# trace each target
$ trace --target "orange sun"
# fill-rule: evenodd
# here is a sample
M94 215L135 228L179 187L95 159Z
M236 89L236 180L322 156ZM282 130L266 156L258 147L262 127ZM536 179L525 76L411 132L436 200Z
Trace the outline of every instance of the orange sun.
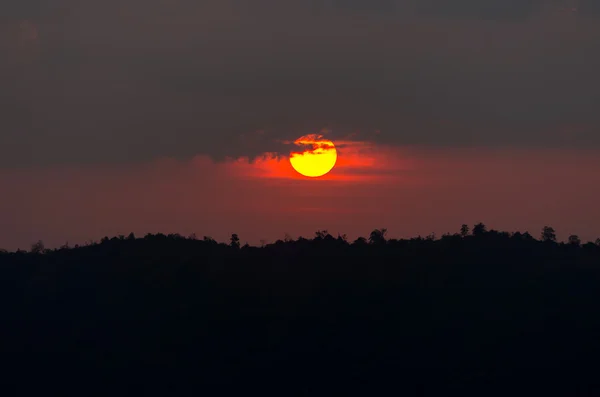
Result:
M337 151L332 141L324 139L322 135L310 134L301 137L293 143L298 146L304 147L304 151L294 152L290 153L290 161L293 168L299 173L308 177L319 177L324 175L331 171L335 165L337 160Z

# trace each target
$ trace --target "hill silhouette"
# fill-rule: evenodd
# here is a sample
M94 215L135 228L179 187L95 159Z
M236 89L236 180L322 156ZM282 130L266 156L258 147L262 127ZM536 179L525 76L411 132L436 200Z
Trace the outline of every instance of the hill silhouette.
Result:
M0 293L3 384L18 387L19 394L42 393L72 395L255 395L476 395L537 394L592 395L597 391L598 354L600 350L600 242L582 244L577 235L560 244L553 229L545 226L537 239L527 233L498 232L479 224L471 229L464 224L457 234L399 240L386 238L386 229L373 230L368 237L349 242L344 237L317 230L313 239L285 239L261 247L241 246L239 236L233 235L228 243L177 235L121 236L82 246L45 249L42 241L32 245L30 252L0 252Z

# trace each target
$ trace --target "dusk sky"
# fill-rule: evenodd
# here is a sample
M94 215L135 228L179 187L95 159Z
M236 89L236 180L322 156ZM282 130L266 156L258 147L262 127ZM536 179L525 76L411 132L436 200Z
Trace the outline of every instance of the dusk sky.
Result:
M292 236L312 236L319 228L354 238L385 226L392 238L458 231L462 223L483 222L494 229L528 231L537 238L543 225L554 225L560 240L573 233L588 241L600 236L600 2L595 0L202 0L3 0L0 4L0 249L25 249L41 238L50 248L68 242L74 244L121 234L172 233L208 235L224 242L232 232L251 244ZM320 134L337 144L339 161L330 173L318 179L302 177L292 169L288 158L295 139L308 134Z

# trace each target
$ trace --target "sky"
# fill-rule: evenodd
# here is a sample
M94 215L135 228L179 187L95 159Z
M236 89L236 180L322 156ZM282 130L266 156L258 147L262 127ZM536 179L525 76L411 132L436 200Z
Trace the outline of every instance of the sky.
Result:
M536 236L543 225L552 224L563 239L573 232L590 241L600 236L600 73L600 3L592 0L291 0L283 2L272 0L5 0L0 3L0 249L24 248L41 238L48 246L97 240L106 235L154 232L209 235L224 241L231 232L250 243L292 236L311 236L319 228L351 236L366 235L375 227L386 227L396 237L457 231L462 223L483 222L496 229L529 231ZM338 165L325 178L303 179L289 168L290 142L312 132L322 134L339 146Z

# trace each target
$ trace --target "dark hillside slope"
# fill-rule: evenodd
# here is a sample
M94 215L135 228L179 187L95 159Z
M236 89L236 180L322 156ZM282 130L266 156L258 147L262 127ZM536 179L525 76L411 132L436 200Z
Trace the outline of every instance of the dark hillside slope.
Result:
M433 395L497 395L553 392L571 396L595 394L600 348L600 247L590 244L582 246L538 241L518 236L491 232L477 236L347 243L328 235L309 240L280 242L261 248L232 246L171 236L148 236L142 239L107 239L96 245L36 253L0 253L1 342L3 367L2 382L28 392L88 395L98 394L161 395L236 395L240 393L279 395Z

